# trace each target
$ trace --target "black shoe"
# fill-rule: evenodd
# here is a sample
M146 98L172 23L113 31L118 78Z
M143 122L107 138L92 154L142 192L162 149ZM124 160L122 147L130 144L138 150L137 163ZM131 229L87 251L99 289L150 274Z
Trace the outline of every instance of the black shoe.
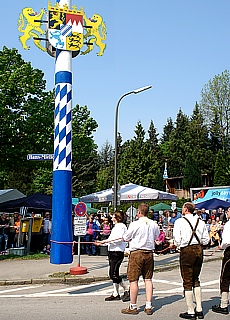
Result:
M201 312L197 312L196 310L195 314L198 319L204 319L204 315L202 311Z
M105 298L105 301L111 301L120 300L120 295L117 295L116 297L112 295L110 296Z
M127 302L130 301L130 291L128 290L129 291L124 291L124 295L122 296L122 300L123 302Z
M221 309L220 305L216 305L212 306L212 311L218 313L223 314L227 314L225 315L229 314L228 307L222 308Z
M184 312L186 313L180 313L179 316L180 317L184 319L196 319L196 315L194 314L188 314L188 312Z

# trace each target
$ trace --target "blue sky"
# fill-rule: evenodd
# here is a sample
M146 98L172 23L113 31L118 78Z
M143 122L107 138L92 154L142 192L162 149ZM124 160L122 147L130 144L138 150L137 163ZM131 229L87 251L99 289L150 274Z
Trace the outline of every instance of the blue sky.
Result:
M205 84L216 75L230 69L230 0L118 0L114 1L104 0L71 0L79 8L83 6L88 17L96 13L102 15L107 27L107 47L102 57L97 57L97 47L90 54L73 59L73 104L87 105L92 117L98 122L99 127L94 137L100 149L107 139L114 146L114 129L115 107L120 97L125 93L147 85L153 85L151 89L136 95L130 95L122 100L119 110L119 121L118 130L123 137L123 141L133 138L136 124L140 120L146 132L152 119L159 134L162 130L169 116L175 121L179 108L187 115L191 115L196 101L200 101L200 93ZM28 51L23 49L18 39L20 34L17 28L17 23L20 12L25 7L31 7L36 11L47 7L48 0L14 0L5 2L2 6L2 23L0 43L0 47L17 48L25 61L30 61L33 67L41 69L45 74L48 91L54 87L54 70L55 60L34 46L31 39L28 43L32 49Z

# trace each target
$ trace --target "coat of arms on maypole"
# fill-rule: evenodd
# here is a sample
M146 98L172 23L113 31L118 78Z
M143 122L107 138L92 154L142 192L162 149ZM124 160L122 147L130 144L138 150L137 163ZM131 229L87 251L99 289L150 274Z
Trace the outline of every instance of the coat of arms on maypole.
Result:
M70 51L78 51L82 48L83 44L83 10L76 10L76 6L70 9L67 5L60 9L58 2L55 6L52 6L49 1L48 8L48 40L54 48L59 49Z
M98 56L102 56L106 47L105 41L107 36L105 23L99 14L94 14L91 18L87 18L83 6L79 11L75 5L71 8L67 5L61 6L58 1L53 5L51 4L51 0L48 0L48 14L45 9L41 9L39 13L28 7L23 9L19 16L18 25L18 30L24 34L18 38L26 51L30 48L27 44L27 40L33 39L35 45L40 49L44 51L48 51L49 55L55 56L55 50L57 49L69 51L73 51L73 57L77 55L85 44L87 49L81 51L81 54L85 55L93 50L95 45L99 48ZM41 41L46 41L46 45L42 46Z

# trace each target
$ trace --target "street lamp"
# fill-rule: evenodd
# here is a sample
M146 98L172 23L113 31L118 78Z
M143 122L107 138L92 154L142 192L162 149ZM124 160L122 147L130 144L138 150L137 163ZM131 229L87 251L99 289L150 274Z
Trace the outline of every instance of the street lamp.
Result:
M132 94L137 94L144 91L149 89L153 87L150 85L151 86L147 86L128 92L121 96L118 102L116 107L115 120L115 142L114 165L114 184L113 188L114 190L114 211L118 210L117 209L117 196L118 192L117 187L117 140L118 128L117 130L118 124L118 113L119 105L122 99L126 96Z

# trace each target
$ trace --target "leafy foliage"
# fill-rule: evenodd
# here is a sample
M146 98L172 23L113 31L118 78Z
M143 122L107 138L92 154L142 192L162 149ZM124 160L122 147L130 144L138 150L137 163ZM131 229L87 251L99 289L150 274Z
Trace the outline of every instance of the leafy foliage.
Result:
M0 163L0 170L5 172L6 180L3 187L16 186L23 192L33 191L32 182L33 175L32 172L40 166L46 168L47 164L36 163L27 161L27 153L52 153L53 147L53 121L54 99L53 92L46 92L45 87L46 83L44 79L42 71L33 68L29 62L25 62L15 49L7 49L5 46L0 53L0 148L1 152Z
M198 162L190 155L186 160L185 168L184 169L183 188L186 189L192 188L194 187L198 187L202 185L201 171L199 167Z
M96 121L90 116L90 112L85 105L83 108L77 105L73 108L72 123L72 142L73 146L72 179L73 196L78 197L85 194L89 193L95 189L96 181L96 176L98 168L98 163L97 146L94 141L93 136L93 132L95 132L98 125Z
M215 186L225 186L229 185L230 181L230 171L229 160L229 156L222 152L224 151L220 150L219 150L217 154L215 163L214 172L214 181L213 181Z
M113 179L114 171L114 154L112 146L107 140L103 146L102 147L98 154L99 158L99 163L100 167L97 173L97 190L102 190L106 189L111 188L114 183ZM118 139L118 145L120 145L120 139Z
M224 151L229 150L230 146L229 142L230 124L230 75L229 71L225 70L225 71L217 75L206 84L203 89L201 93L201 109L205 116L205 121L212 135L213 140L215 148L220 148Z

